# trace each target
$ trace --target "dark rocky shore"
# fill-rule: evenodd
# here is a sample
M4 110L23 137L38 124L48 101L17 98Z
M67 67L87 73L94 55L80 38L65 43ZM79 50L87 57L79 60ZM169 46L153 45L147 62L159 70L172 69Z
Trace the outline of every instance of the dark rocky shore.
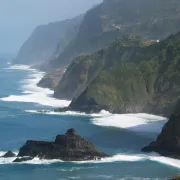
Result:
M36 157L40 158L41 159L46 159L50 160L55 159L59 159L65 161L81 161L98 159L106 157L108 157L108 155L96 149L96 147L90 142L84 139L80 136L77 133L74 129L70 129L64 134L66 135L57 135L57 136L54 142L35 141L29 140L27 141L25 145L21 147L18 155L14 162L21 162L31 160ZM4 157L15 157L15 154L14 154L10 151L3 156Z
M142 149L143 152L156 152L164 156L172 157L173 158L180 159L180 120L180 100L179 100L175 109L169 120L165 125L162 130L161 134L158 137L156 141L151 143L147 146Z

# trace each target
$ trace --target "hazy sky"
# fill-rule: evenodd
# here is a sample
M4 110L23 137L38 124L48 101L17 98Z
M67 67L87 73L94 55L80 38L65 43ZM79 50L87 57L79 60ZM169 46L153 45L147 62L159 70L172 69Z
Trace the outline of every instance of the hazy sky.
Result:
M50 22L57 21L73 17L86 11L90 8L95 4L99 3L103 0L0 0L0 53L17 53L17 52L22 44L28 37L36 26L42 24L46 24Z

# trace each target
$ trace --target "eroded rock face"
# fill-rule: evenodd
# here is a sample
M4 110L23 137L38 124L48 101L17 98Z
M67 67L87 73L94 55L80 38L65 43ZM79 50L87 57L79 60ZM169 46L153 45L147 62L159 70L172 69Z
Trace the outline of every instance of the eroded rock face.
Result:
M65 71L65 69L61 68L63 69L60 69L54 70L45 75L38 83L37 85L40 87L44 88L48 88L54 90L57 85L61 79Z
M108 157L107 156L106 154L97 150L95 146L90 142L84 139L80 136L77 133L74 129L70 129L64 134L66 135L58 135L55 140L54 142L33 141L27 141L25 145L20 149L18 156L19 158L14 161L17 162L21 162L21 158L19 157L29 157L31 158L38 157L41 159L58 159L66 161L73 161L92 160L98 158ZM24 161L23 158L22 161Z
M147 152L152 152L152 151L160 153L162 155L180 159L180 99L177 104L176 108L169 120L165 125L161 133L158 137L156 141L151 143L147 146L142 149L142 151Z

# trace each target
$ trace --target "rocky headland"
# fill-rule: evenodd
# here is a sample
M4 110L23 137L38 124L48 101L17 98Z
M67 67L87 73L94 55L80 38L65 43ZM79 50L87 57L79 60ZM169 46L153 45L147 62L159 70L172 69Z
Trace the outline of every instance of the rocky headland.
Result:
M90 113L93 112L95 113L103 109L113 113L150 113L170 117L171 114L177 102L178 97L180 93L180 85L179 81L180 75L180 61L179 57L180 53L179 45L180 41L180 33L177 33L158 43L147 44L147 42L141 39L132 37L124 37L117 40L105 48L93 54L80 56L74 61L70 65L55 89L55 97L62 99L71 98L73 99L69 107L63 109L59 109L59 111L69 110L74 111L78 111Z
M25 145L21 147L18 154L16 160L15 158L14 162L22 162L26 161L31 160L36 157L37 157L41 159L46 159L48 160L57 159L65 161L84 161L89 160L100 159L106 157L108 157L108 155L100 151L90 142L86 140L77 134L77 133L74 129L70 129L63 135L57 135L55 141L53 142L36 141L28 140ZM4 158L9 157L14 157L16 156L10 151L3 156Z
M157 140L151 143L147 146L142 149L143 152L156 152L164 156L167 156L173 158L180 159L180 130L179 132L180 126L180 100L179 100L176 107L169 120L165 125L162 130L162 131L158 137Z

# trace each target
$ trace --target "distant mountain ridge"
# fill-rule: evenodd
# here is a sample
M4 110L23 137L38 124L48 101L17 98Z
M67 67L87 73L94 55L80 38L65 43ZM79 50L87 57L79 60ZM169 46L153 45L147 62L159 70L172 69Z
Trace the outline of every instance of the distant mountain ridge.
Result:
M26 64L31 65L43 62L50 60L50 58L55 57L57 52L60 54L73 38L74 39L77 33L82 20L83 20L83 14L72 19L62 21L58 22L49 23L48 25L43 25L36 27L36 28L31 35L28 40L24 43L19 52L17 56L14 60L13 63L18 64Z
M147 39L152 40L163 39L170 35L170 34L178 32L180 29L180 0L150 0L104 0L101 4L93 8L86 13L83 21L79 29L78 35L75 39L58 57L53 60L48 64L50 68L54 68L59 67L70 64L73 59L82 54L88 53L92 53L106 46L107 44L124 35L138 36Z
M127 36L141 37L149 42L156 42L156 40L161 40L176 32L180 31L180 10L180 0L174 0L170 1L168 0L104 0L100 5L96 6L90 10L85 14L84 19L79 27L79 31L75 39L69 43L69 45L58 55L53 59L53 58L41 67L50 70L60 68L66 69L72 61L73 63L69 66L72 67L74 62L76 64L77 59L82 58L84 54L91 54L103 48L120 37ZM67 75L66 73L62 81L60 81L62 77L60 74L59 83L57 87L55 87L55 96L59 98L63 97L60 92L67 86L66 79ZM69 98L73 97L72 96L72 89L67 89L70 94ZM79 95L77 90L73 92L75 96ZM73 79L78 76L76 75L71 78ZM83 69L79 69L79 71L83 71ZM43 83L44 86L47 83ZM72 75L70 73L68 76ZM78 87L81 89L81 86ZM70 71L66 72L69 73ZM57 78L58 76L54 77Z

